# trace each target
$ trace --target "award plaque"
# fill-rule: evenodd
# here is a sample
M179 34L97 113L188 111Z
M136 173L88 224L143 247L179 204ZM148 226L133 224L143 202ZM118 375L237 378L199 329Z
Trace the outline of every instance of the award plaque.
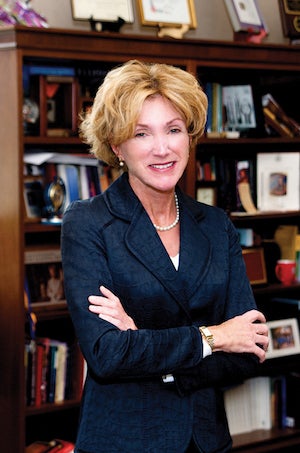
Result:
M288 37L292 40L300 39L300 0L279 0L279 5L282 24L284 35Z
M55 179L51 182L47 188L45 193L46 211L47 218L42 222L53 223L61 223L61 216L63 212L65 201L66 194L65 187L63 180L59 177L55 177Z

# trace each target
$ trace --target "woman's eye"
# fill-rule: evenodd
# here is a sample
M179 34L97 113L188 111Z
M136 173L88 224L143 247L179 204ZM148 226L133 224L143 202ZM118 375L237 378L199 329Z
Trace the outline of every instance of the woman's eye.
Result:
M180 131L180 129L178 128L173 128L169 130L171 131L170 132L174 134L175 133L179 133Z
M136 132L135 135L135 137L144 137L146 135L145 132Z

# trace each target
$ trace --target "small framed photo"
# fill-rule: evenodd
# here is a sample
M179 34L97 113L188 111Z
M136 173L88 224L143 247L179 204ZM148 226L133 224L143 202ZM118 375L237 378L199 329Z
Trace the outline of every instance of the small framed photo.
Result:
M170 26L179 27L182 25L189 25L189 28L196 28L197 24L194 0L166 0L162 2L161 0L138 0L138 2L142 25L151 26Z
M263 248L259 247L255 247L251 248L246 248L242 250L242 252L246 267L247 275L252 286L253 285L263 284L267 283L267 277L265 261Z
M300 348L299 331L298 322L296 318L290 318L288 319L284 319L273 321L267 322L269 330L270 341L268 350L266 356L267 359L296 354L300 354Z
M25 275L27 283L28 295L32 307L42 307L48 305L65 304L64 282L63 275L60 249L55 247L56 248L44 248L28 250L25 251Z
M132 0L113 0L115 1L107 0L71 0L72 14L74 20L88 20L92 18L96 21L117 21L120 16L123 20L128 23L132 23L134 20L132 5Z
M24 190L23 192L24 196L25 218L25 222L39 222L42 216L42 212L44 205L44 181L42 177L25 177L24 182Z
M266 30L266 26L256 0L224 0L234 31L237 32L243 31L248 32L257 33L263 30Z
M204 187L199 187L197 190L197 201L207 204L211 206L216 206L217 204L217 191L216 187L202 186Z

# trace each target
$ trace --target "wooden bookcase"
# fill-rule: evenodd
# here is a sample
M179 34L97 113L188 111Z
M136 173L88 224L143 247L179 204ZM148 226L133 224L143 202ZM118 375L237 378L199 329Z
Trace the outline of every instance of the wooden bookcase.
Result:
M39 437L48 440L54 437L64 437L74 441L78 414L79 398L74 398L62 404L50 404L35 408L25 408L24 333L25 318L24 303L24 252L29 245L59 244L60 228L53 226L24 222L23 181L23 154L28 149L43 149L68 152L85 151L77 135L49 136L45 134L25 135L23 128L23 74L25 64L42 64L46 66L63 65L86 71L87 77L90 71L98 74L120 63L133 58L174 64L184 68L206 80L233 81L233 83L248 82L259 88L261 84L269 84L299 122L299 91L292 93L293 82L300 80L300 51L297 47L262 44L163 39L152 37L55 29L35 29L18 26L0 29L0 129L1 133L0 200L0 238L1 242L0 257L0 361L1 365L0 416L2 424L0 444L0 451L23 452L25 444ZM241 156L254 156L260 149L269 152L291 150L300 152L300 139L253 137L233 141L226 139L203 139L196 152L192 153L189 164L182 181L183 189L193 197L196 193L196 162L198 153L230 157ZM235 451L250 451L258 445L263 445L259 451L278 451L282 447L300 445L300 433L295 430L280 432L253 433L235 439ZM38 314L38 328L40 333L63 332L70 339L74 336L67 311L58 310L40 310ZM300 213L296 211L285 215L269 215L258 219L253 216L232 219L240 226L257 227L271 232L280 224L300 224ZM269 285L265 288L255 290L258 301L266 301L278 292L300 298L300 284L285 289ZM73 104L84 102L86 93L80 93L80 87L72 86L71 95Z

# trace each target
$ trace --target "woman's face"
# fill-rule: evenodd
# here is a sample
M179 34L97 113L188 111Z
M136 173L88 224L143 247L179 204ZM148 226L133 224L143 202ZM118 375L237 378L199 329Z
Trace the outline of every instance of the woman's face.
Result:
M181 116L168 100L158 95L145 99L135 130L134 137L127 140L118 146L113 147L114 151L120 159L125 161L128 171L130 184L137 194L149 189L162 192L172 191L175 185L182 175L187 164L189 155L189 137L184 120Z

